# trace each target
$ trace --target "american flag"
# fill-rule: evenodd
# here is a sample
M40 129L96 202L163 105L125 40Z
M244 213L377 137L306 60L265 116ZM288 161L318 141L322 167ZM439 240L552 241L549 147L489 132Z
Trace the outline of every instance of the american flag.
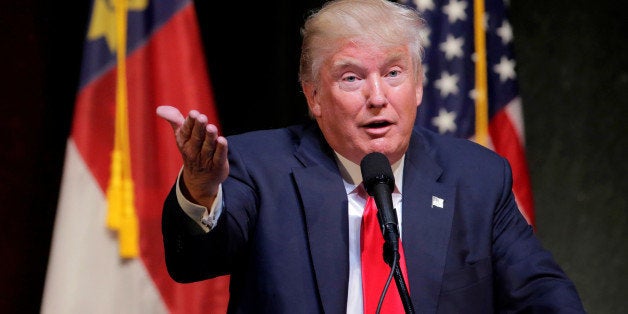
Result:
M530 225L534 226L534 215L532 194L525 153L525 145L522 106L518 91L518 87L512 43L514 34L507 18L508 0L400 0L399 2L418 10L426 21L425 35L425 55L424 64L425 76L423 101L419 109L417 123L442 134L474 140L492 149L509 160L513 170L513 188L519 208ZM476 103L477 99L489 99L485 107L478 107ZM474 35L478 30L484 37ZM481 133L483 123L486 133Z

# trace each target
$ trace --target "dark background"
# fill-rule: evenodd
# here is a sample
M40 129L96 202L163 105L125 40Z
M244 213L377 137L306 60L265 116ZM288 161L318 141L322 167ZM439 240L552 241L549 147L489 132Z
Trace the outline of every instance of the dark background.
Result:
M535 200L538 235L577 285L586 309L591 313L628 313L628 230L627 181L628 55L628 24L620 1L555 0L530 2L512 0L511 23L513 27L518 76L524 108L528 157ZM68 5L42 0L0 2L0 72L0 131L3 148L0 171L0 266L0 313L38 313L39 309L56 207L66 141L69 131L89 8L89 3ZM206 49L209 70L224 134L231 134L259 128L279 127L306 119L305 105L298 88L296 73L300 24L307 10L322 1L279 0L262 2L196 1Z

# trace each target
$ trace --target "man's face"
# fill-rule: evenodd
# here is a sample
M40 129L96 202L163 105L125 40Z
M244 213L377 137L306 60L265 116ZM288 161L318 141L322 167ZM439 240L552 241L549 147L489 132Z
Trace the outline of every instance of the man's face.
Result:
M358 164L366 154L376 151L385 154L392 164L400 159L407 149L415 120L417 108L421 102L422 92L422 79L417 77L406 45L385 48L348 42L328 58L321 67L319 85L304 83L303 87L311 113L316 119L327 141L333 149L343 156Z

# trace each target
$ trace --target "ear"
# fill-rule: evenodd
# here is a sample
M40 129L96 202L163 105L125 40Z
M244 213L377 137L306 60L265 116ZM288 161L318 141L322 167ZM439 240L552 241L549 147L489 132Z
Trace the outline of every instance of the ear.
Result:
M416 91L417 107L419 107L422 102L423 91L423 87L422 80L416 87Z
M418 77L417 78L417 83L415 89L416 89L415 94L416 92L417 106L418 108L422 102L423 91L424 73L422 68L421 70Z
M305 95L310 113L314 117L319 117L321 114L321 110L320 105L318 99L318 95L317 90L314 84L310 82L302 82L302 89Z

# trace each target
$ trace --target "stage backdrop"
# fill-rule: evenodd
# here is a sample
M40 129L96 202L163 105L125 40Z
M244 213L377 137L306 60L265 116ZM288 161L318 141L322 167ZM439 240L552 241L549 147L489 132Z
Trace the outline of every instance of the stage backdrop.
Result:
M589 313L628 313L628 222L628 164L626 160L628 124L628 42L624 39L628 26L617 1L581 1L555 0L534 2L510 1L510 12L517 76L524 114L526 154L531 177L537 233L575 282ZM3 145L0 198L2 221L0 229L0 313L39 313L59 192L64 157L79 80L82 47L89 10L87 0L69 7L45 0L24 0L0 4L0 31L4 44L0 52L3 74L0 80L1 133ZM300 23L308 10L318 5L317 1L282 1L261 2L195 1L220 122L225 135L254 129L279 127L307 119L305 105L296 80L296 70Z

